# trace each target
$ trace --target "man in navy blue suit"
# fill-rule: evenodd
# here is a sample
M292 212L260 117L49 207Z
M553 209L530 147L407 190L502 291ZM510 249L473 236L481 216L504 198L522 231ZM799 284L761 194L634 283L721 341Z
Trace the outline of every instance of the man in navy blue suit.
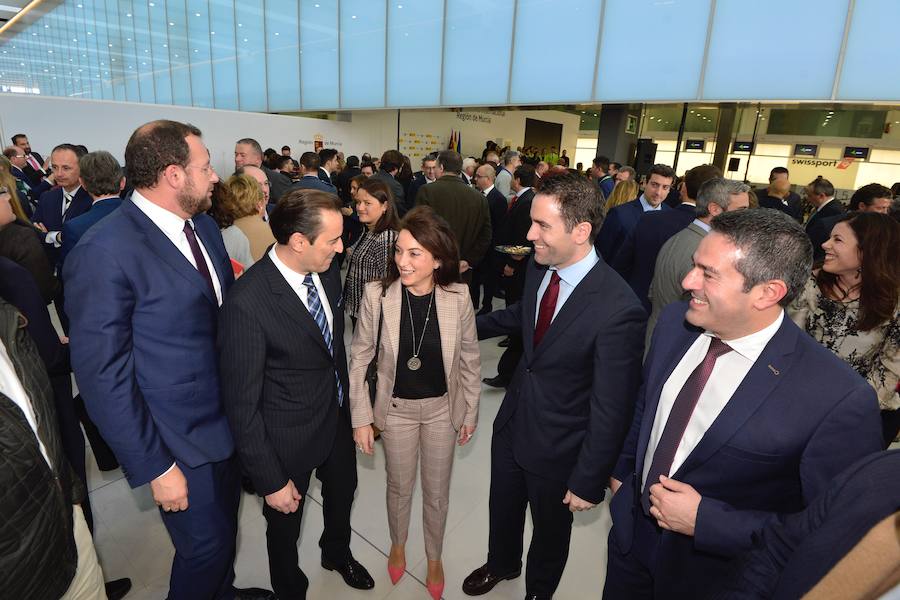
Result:
M527 559L526 586L527 600L550 600L558 585L567 561L574 511L589 510L602 501L605 491L604 478L611 472L631 417L634 396L639 385L645 313L626 283L599 257L593 246L594 225L600 220L599 193L592 182L576 175L566 174L546 179L530 204L532 225L526 237L534 244L534 261L529 260L522 299L510 307L477 318L479 339L516 333L522 336L524 351L494 423L492 436L489 544L487 562L464 579L463 590L468 595L484 595L502 580L516 578L521 572L525 515L530 505L534 531Z
M643 213L650 211L667 211L672 209L663 203L669 193L675 177L674 169L666 165L657 164L650 168L647 182L644 187L643 194L637 199L612 208L607 214L604 222L597 236L595 244L599 252L607 263L612 263L614 257L638 222Z
M43 177L50 174L44 171L44 160L40 154L33 152L26 134L19 133L12 136L11 140L13 145L21 150L24 155L25 160L25 164L22 168L29 181L30 187L35 187L39 185Z
M648 296L648 292L653 276L654 268L659 251L668 239L689 225L695 219L696 198L701 185L710 179L723 176L721 170L713 165L700 165L686 172L679 191L682 202L671 211L649 211L642 214L636 226L614 257L611 266L629 283L649 314L652 307Z
M314 189L330 193L337 194L337 190L335 186L330 183L326 182L319 176L320 166L321 162L318 154L314 152L304 152L299 159L301 173L301 177L297 182L293 184L292 189Z
M88 230L121 205L120 193L124 187L124 178L121 167L115 157L105 151L96 151L87 154L79 159L79 169L82 175L83 188L89 193L92 199L92 204L89 210L83 214L64 223L62 233L62 245L60 251L60 264L64 263L66 257Z
M155 121L139 127L130 138L125 151L128 178L135 188L131 199L88 231L67 258L64 273L70 296L72 366L91 415L118 458L131 487L149 484L175 549L168 596L169 600L226 599L237 597L269 597L262 589L236 594L232 585L240 475L233 459L234 443L222 409L216 355L217 316L225 293L234 279L218 226L207 216L213 184L218 181L197 127L170 121Z
M62 231L64 222L79 216L88 211L92 203L91 195L81 186L79 160L85 153L76 146L69 144L61 144L53 149L51 156L53 173L57 187L43 193L40 197L32 219L36 227L44 233L44 245L52 264L57 265L59 261L60 249L62 242Z
M672 303L663 312L653 334L631 428L609 485L615 494L610 503L613 526L609 539L609 554L604 599L699 598L722 585L730 559L751 547L752 536L781 515L800 511L827 488L833 477L858 459L881 448L879 411L874 390L850 367L793 324L783 311L809 278L813 249L800 226L782 211L729 211L712 220L712 230L701 242L694 255L694 266L682 283L692 296L689 304Z

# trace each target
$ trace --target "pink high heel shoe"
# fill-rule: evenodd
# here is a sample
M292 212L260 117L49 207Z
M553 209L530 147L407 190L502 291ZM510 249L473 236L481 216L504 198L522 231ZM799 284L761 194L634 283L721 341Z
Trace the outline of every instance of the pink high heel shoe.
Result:
M426 587L433 600L441 600L445 585L444 581L439 583L426 583Z
M405 563L399 567L395 567L388 564L388 570L389 576L393 585L396 585L397 583L402 577L405 571Z

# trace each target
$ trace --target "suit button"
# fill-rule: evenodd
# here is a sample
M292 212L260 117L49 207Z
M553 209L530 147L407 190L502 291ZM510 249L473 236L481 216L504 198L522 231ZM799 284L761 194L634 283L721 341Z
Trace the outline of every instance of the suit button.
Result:
M392 401L392 407L396 408L397 407L396 403L393 403Z
M532 371L530 368L526 368L526 372L529 373L533 372Z

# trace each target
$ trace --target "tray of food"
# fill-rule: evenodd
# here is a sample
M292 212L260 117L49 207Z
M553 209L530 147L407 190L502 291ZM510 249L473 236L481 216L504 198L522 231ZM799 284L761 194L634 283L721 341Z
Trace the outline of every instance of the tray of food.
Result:
M533 251L533 248L529 246L517 245L499 245L494 248L499 252L506 254L518 256L525 256L529 254Z

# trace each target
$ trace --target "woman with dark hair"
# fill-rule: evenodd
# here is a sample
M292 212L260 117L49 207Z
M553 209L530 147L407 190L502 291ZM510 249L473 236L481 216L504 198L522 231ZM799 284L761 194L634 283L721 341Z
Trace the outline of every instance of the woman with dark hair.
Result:
M888 216L876 213L848 213L835 224L828 239L822 246L825 251L825 259L821 269L814 273L801 294L788 309L791 318L822 344L844 360L864 377L876 391L882 414L885 447L892 442L900 430L900 400L897 389L900 372L900 313L897 306L900 293L900 262L897 258L897 250L900 246L900 223Z
M365 226L365 230L348 251L349 257L347 275L344 283L343 302L346 311L350 316L355 330L359 310L359 306L364 287L368 282L383 279L388 271L388 264L392 261L394 244L397 238L397 229L398 221L392 193L387 185L383 181L375 179L365 179L360 182L354 195L358 220Z
M459 281L459 251L449 224L426 206L412 209L401 222L393 259L384 280L366 285L358 324L351 347L350 370L350 407L356 447L367 454L374 454L374 426L381 430L386 460L388 520L392 545L387 568L394 585L402 577L406 566L405 549L417 463L420 454L425 546L428 563L426 585L430 595L439 600L445 584L441 556L449 499L449 486L455 441L461 446L469 442L476 428L480 390L480 357L473 309L467 286ZM377 381L373 408L365 380L367 369L374 357L377 363Z

